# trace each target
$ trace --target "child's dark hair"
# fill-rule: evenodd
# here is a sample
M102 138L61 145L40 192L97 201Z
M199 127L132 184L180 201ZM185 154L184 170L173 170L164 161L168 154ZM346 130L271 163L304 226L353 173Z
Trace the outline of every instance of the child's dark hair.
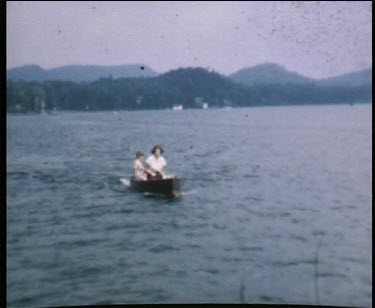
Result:
M151 153L154 154L155 154L156 149L159 149L162 155L163 153L164 152L162 147L160 146L162 145L156 145L152 148Z
M136 158L139 158L145 155L144 154L142 151L137 151L136 154Z

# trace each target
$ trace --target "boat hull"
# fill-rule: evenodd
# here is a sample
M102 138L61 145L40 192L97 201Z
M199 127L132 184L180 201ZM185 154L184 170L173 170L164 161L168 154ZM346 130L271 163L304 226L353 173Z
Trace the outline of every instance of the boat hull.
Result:
M155 179L144 181L137 181L133 176L130 180L130 189L140 192L146 192L154 194L159 195L170 197L177 197L181 195L180 188L180 179L176 177L168 179Z

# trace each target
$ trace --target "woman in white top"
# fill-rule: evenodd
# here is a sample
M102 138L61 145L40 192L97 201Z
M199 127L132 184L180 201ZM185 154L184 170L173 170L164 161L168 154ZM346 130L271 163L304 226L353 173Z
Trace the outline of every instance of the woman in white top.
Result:
M162 155L164 151L160 145L155 145L152 149L151 151L152 155L151 155L147 158L146 163L151 169L151 170L155 173L148 176L149 179L155 179L166 178L166 176L164 172L164 169L166 165L166 161Z

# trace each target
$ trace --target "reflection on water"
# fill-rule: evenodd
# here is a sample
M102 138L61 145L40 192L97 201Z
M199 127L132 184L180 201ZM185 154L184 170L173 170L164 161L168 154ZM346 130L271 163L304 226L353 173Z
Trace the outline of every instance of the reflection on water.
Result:
M7 300L10 307L131 303L237 302L317 304L371 306L371 105L359 105L354 107L342 106L250 108L226 110L185 110L179 113L164 111L120 112L116 120L106 112L88 113L61 113L54 116L7 116ZM146 152L156 143L164 144L168 171L183 178L183 197L175 200L162 199L131 192L119 179L129 177L135 152L140 149Z

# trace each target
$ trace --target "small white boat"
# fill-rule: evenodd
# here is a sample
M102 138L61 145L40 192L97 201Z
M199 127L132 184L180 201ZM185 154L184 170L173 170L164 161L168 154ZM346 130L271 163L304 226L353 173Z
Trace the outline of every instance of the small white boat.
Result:
M183 106L181 105L174 105L172 109L172 110L179 111L179 110L183 110Z
M208 109L208 103L204 103L202 106L203 109Z

